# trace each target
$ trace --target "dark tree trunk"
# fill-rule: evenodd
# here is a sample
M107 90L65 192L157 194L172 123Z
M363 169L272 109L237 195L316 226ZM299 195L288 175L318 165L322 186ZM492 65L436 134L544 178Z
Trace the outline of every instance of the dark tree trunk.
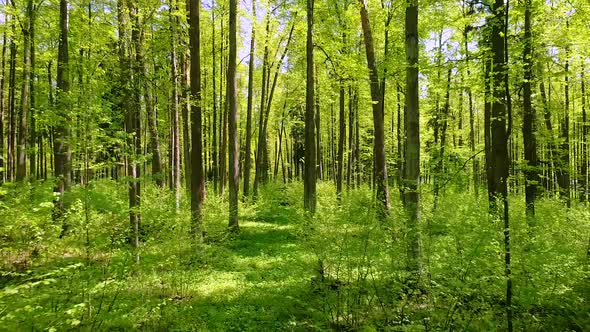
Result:
M57 105L60 118L54 125L53 137L54 165L56 181L53 192L56 193L56 199L54 203L54 220L58 220L62 218L65 207L63 200L63 195L69 188L71 181L71 155L69 141L70 132L69 127L70 113L70 108L68 100L68 96L70 88L69 75L68 34L68 5L67 0L60 0L60 35L58 49L57 78ZM65 222L62 229L62 233L66 231Z
M228 227L230 231L236 232L239 230L238 219L238 202L239 180L239 153L237 125L238 121L237 102L236 64L237 50L237 43L236 39L237 31L237 0L229 0L229 52L227 78L228 116L229 136L229 222Z
M558 179L559 189L560 195L566 200L567 208L571 207L570 186L570 175L569 170L570 166L569 147L570 147L569 140L569 103L570 105L569 97L569 46L566 45L565 54L566 54L565 67L565 76L564 91L565 103L564 114L560 128L561 140L559 156Z
M364 0L359 0L361 20L365 46L370 83L373 114L374 136L374 145L373 150L374 158L374 179L376 186L376 191L377 199L381 205L378 212L383 219L387 216L390 209L385 151L384 124L384 119L381 94L375 56L373 39L368 15Z
M28 138L29 146L28 150L29 162L29 173L31 178L34 179L40 178L40 172L37 171L36 154L37 135L35 113L36 109L35 100L35 65L36 61L35 42L35 24L37 7L30 1L28 10L30 22L29 28L30 42L30 82L29 95L30 93L29 102L29 119Z
M201 108L201 75L200 52L200 0L190 0L189 17L189 33L191 60L190 66L191 104L191 164L192 168L191 177L191 233L198 244L202 241L202 207L205 194L205 186L203 174L202 145L202 130L201 125L202 121Z
M5 169L4 146L4 131L5 109L4 93L5 85L6 63L6 41L7 43L6 30L3 34L2 44L2 48L1 63L2 71L0 74L0 186L3 184L5 175Z
M337 177L336 175L337 183L337 197L340 201L342 191L344 160L344 146L346 139L345 101L345 88L343 83L341 81L339 91L339 134L338 145L337 168Z
M580 184L580 202L588 202L590 193L588 186L589 181L588 176L588 152L589 154L588 141L589 127L586 109L586 98L585 75L585 69L582 64L581 73L582 114L581 137L581 151Z
M314 106L314 49L313 40L314 0L307 0L307 31L306 54L306 96L305 119L305 161L304 184L304 204L305 210L311 213L315 213L317 201L316 196L316 153L315 149Z
M352 88L353 87L349 86L348 93L349 109L348 144L348 154L347 177L347 190L351 189L351 179L354 186L354 156L355 158L354 151L355 148L354 143L354 120L353 97Z
M506 104L507 100L505 81L506 70L505 41L502 35L505 31L505 17L507 10L503 0L495 0L492 9L492 16L487 23L490 27L490 35L493 64L493 72L489 77L491 85L493 83L490 119L490 155L492 179L494 186L489 194L491 200L492 212L497 218L504 221L504 263L506 283L506 300L505 304L507 319L508 331L512 332L512 288L511 265L510 234L508 196L509 161L507 144L508 140L507 122L509 117Z
M10 50L9 60L10 66L9 76L8 109L8 136L7 143L8 147L7 156L7 163L6 167L7 171L7 181L14 181L15 142L16 127L15 104L15 95L16 73L16 61L17 45L14 39L16 38L16 18L12 16L11 25ZM11 6L15 6L13 2Z
M527 164L524 172L525 178L525 192L526 210L527 216L531 217L535 215L535 208L536 190L539 180L537 154L537 146L535 134L536 130L536 117L535 110L532 106L532 84L533 76L532 72L533 68L533 58L531 22L531 0L525 0L525 15L523 60L524 66L523 101L523 129L524 157Z
M213 168L212 172L213 174L213 188L215 193L218 192L219 170L218 159L219 161L218 146L218 135L217 131L218 125L217 126L218 120L218 101L216 83L217 79L216 74L217 67L216 62L216 46L215 19L215 15L214 10L211 10L212 22L212 82L213 106L212 140ZM213 9L216 1L212 1L212 7Z

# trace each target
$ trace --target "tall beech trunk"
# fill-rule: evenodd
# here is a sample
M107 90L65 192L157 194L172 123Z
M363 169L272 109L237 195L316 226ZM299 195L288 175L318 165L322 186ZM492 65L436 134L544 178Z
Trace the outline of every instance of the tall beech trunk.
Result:
M55 181L54 192L56 195L53 218L57 220L61 219L65 208L63 200L63 195L69 188L71 181L71 154L69 142L70 131L69 127L70 115L70 106L68 100L68 96L70 88L69 73L68 34L68 5L67 0L60 0L60 34L58 48L57 75L57 112L60 118L54 125L53 130L53 141L54 163ZM62 232L66 230L65 223L63 225Z
M559 191L561 196L565 198L568 209L571 205L570 184L570 163L569 150L570 146L569 137L569 110L570 106L569 81L569 46L566 44L565 51L565 71L564 94L565 102L564 113L560 127L560 136L561 140L559 157L558 177ZM569 28L569 21L567 25Z
M211 9L212 26L211 24L212 34L212 95L213 99L212 103L213 108L212 133L212 156L213 163L212 167L213 179L213 188L215 193L218 193L219 170L218 159L219 161L218 146L218 135L217 131L218 125L218 101L216 83L217 79L216 74L217 69L216 60L216 48L215 17L215 11ZM212 9L216 3L212 0Z
M200 52L200 0L190 0L189 15L189 33L191 61L190 66L191 108L191 120L192 124L191 129L191 163L192 167L191 178L191 232L196 242L198 243L202 242L202 207L205 196L205 184L203 174L202 136L201 91L201 75Z
M523 55L524 70L523 95L523 133L524 155L526 166L524 173L525 177L525 190L526 212L527 216L531 217L535 215L535 209L536 189L539 181L537 153L537 144L535 135L536 129L536 113L532 105L533 55L532 40L531 17L531 0L525 0L524 46ZM533 220L529 218L529 224Z
M35 66L36 62L35 27L37 8L33 3L33 1L29 1L27 5L27 9L30 21L29 24L30 48L30 65L29 112L28 141L29 146L28 150L29 164L29 174L32 179L36 179L40 178L40 172L37 171L37 164L36 160L37 150L36 146L37 140L36 122L35 113L36 109L35 98Z
M347 177L347 190L351 189L351 182L354 186L354 156L355 158L354 151L355 146L354 141L354 119L353 98L352 88L353 87L349 86L348 91L349 114L348 139L348 154Z
M337 193L337 197L340 201L341 197L343 179L344 159L344 145L346 140L345 99L345 90L344 83L341 81L339 89L339 133L338 144L337 167L337 173L336 177L337 181L336 191Z
M237 43L236 39L237 31L237 0L229 0L229 52L227 76L228 119L229 135L229 222L228 227L230 231L236 232L239 230L238 217L238 202L239 180L239 153L237 125L238 121L237 100L236 64L237 50Z
M23 74L21 94L21 110L19 114L19 127L18 134L17 157L16 181L23 181L26 176L27 143L28 127L28 120L30 109L30 96L31 64L31 42L30 29L33 12L33 4L32 0L27 0L26 20L22 26L23 42Z
M359 0L361 21L365 47L370 83L373 114L374 136L374 144L373 148L374 160L374 179L376 187L376 196L381 206L378 211L381 218L385 219L389 212L390 205L389 198L387 171L385 153L384 120L380 84L376 64L372 33L367 10L365 5L364 0Z
M8 122L7 155L7 163L6 167L7 171L7 181L13 181L14 179L15 143L16 126L15 105L16 63L17 45L15 41L16 31L16 18L11 15L11 30L9 63L10 63L8 95ZM11 2L13 7L15 2Z
M306 0L307 8L307 30L306 53L306 95L305 118L305 161L304 184L304 204L305 210L311 213L315 213L317 201L316 194L316 162L314 117L314 47L313 43L314 9L314 0Z
M268 47L270 30L270 13L266 13L266 21L265 38L264 45L265 43L262 66L261 94L259 114L258 131L258 137L256 154L255 165L255 175L253 189L253 195L254 201L257 197L259 184L263 181L262 179L264 155L266 152L266 137L264 131L264 117L266 101L267 87L267 76L269 76L269 45Z
M316 153L317 175L317 180L324 180L324 168L322 155L321 140L321 125L320 102L320 90L318 70L317 64L315 67L315 78L314 76L315 84L315 90L314 94L315 102L315 128L316 132L315 136L316 142ZM333 124L333 122L330 123Z
M140 203L141 187L140 183L141 173L141 169L138 157L142 154L140 116L142 84L142 75L141 64L143 60L139 21L139 13L135 3L129 0L120 0L125 3L128 11L128 25L131 29L131 44L128 44L128 50L127 55L129 59L127 64L130 80L130 88L124 96L127 101L125 103L125 124L127 135L127 150L128 154L127 169L129 180L129 213L133 236L132 243L135 249L139 248L140 210ZM139 255L136 251L136 262L139 261ZM123 23L123 29L126 29L126 24ZM134 47L135 53L132 52ZM125 17L124 13L121 17Z
M419 123L420 117L419 112L418 59L419 55L418 36L418 2L414 0L407 0L407 4L405 16L405 39L406 61L406 102L405 127L406 131L405 150L405 169L403 185L403 202L408 215L407 268L412 275L415 283L419 285L422 272L422 253L419 227L420 217L420 194L419 190L420 174L420 148Z
M490 27L490 36L492 55L493 71L489 72L489 82L494 87L491 91L491 109L489 122L490 126L490 155L493 190L489 193L490 203L492 207L492 214L498 219L504 221L504 266L506 285L506 300L505 305L508 331L513 331L512 316L512 287L511 264L510 233L508 195L509 160L508 155L508 136L507 123L509 116L507 109L507 99L505 81L506 70L505 41L502 35L505 31L505 16L507 10L503 0L495 0L492 9L492 14L487 23Z
M5 110L6 110L4 97L5 95L4 88L5 90L6 58L6 43L7 41L6 30L4 30L2 41L1 66L2 67L0 75L0 186L2 185L5 179L5 168L4 145L4 132Z
M251 148L252 144L252 112L253 98L254 64L255 40L256 42L255 33L255 24L254 20L256 19L256 2L252 0L252 10L253 18L251 34L248 71L248 89L247 106L246 125L245 154L243 179L243 198L246 199L250 194L250 178L252 158L251 156L252 152Z
M581 202L588 202L590 194L588 184L589 184L588 173L588 154L590 149L588 147L588 138L590 125L588 123L586 99L585 72L585 68L582 63L581 73L580 77L581 77L582 110L581 141L581 151L580 184L580 196L579 198Z
M175 196L175 206L178 212L180 208L181 174L180 145L180 128L179 99L178 86L179 88L178 75L177 48L176 33L177 19L173 12L177 10L175 1L172 0L170 5L171 47L170 63L171 77L171 87L172 87L170 104L172 123L172 129L174 141L172 152L174 162L173 165L173 176L172 180ZM154 138L158 136L157 129L157 123L154 121L151 131L152 141L152 147L156 146L153 142ZM158 138L157 147L159 149L159 140ZM152 160L153 163L152 168L156 165ZM146 107L148 102L146 97ZM163 182L158 184L162 186ZM148 122L152 122L151 118ZM155 160L155 152L154 157Z

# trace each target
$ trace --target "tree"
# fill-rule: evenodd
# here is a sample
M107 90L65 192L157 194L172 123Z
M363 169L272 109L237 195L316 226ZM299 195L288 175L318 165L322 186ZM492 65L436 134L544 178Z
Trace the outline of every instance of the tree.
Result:
M57 99L59 120L53 127L53 141L55 180L54 193L56 193L56 198L54 212L54 220L60 220L64 211L63 195L69 189L71 181L71 154L69 142L70 130L68 125L69 115L69 92L70 88L69 75L68 34L68 4L67 0L60 0L60 34L58 50L57 75Z
M246 124L245 153L244 151L244 159L243 185L243 196L245 200L250 195L250 180L251 164L252 158L251 159L252 150L251 152L252 138L252 114L253 92L254 70L254 58L255 44L256 40L255 35L256 6L256 2L252 0L252 16L253 18L251 24L252 25L250 46L248 70L248 88Z
M419 71L418 64L419 51L418 40L418 4L416 0L408 0L406 9L405 22L406 75L406 104L407 112L405 118L406 137L405 144L405 170L403 182L403 202L408 215L408 269L414 276L415 282L419 283L422 272L421 242L419 229L420 213L420 194L419 190L420 172L420 131L419 95L418 76Z
M316 208L316 153L315 148L314 107L314 46L313 42L314 10L314 0L307 0L307 31L306 54L306 95L305 118L305 161L304 184L304 206L307 212L315 213Z
M239 180L239 159L237 124L238 120L237 103L236 63L237 51L237 44L236 40L237 28L237 0L229 0L229 53L227 77L228 116L229 138L229 218L229 230L235 232L239 231L238 218L238 202Z
M531 217L535 215L535 204L537 183L539 182L537 154L537 146L535 134L536 130L536 114L535 109L532 105L533 57L532 40L531 15L531 0L525 0L524 44L523 55L524 71L523 94L523 139L525 159L527 163L525 171L525 193L526 209L527 215Z
M191 176L191 233L197 243L202 242L202 208L205 192L203 169L202 140L201 88L200 37L200 0L190 0L189 15L189 41L191 58L190 59L190 77L191 99L191 163L192 167Z
M390 208L385 150L384 121L384 116L382 104L381 89L376 64L372 33L368 15L364 0L359 0L362 29L364 38L366 55L369 72L371 94L373 114L374 136L373 147L374 169L374 179L376 187L376 193L377 199L381 205L379 212L381 218L385 218L388 214Z
M509 165L507 144L508 140L507 122L508 118L506 103L506 90L504 85L506 72L505 54L506 50L503 35L505 31L505 17L507 10L503 0L495 0L492 7L492 16L487 23L490 27L490 43L492 55L492 67L489 73L489 82L492 86L491 92L492 98L490 104L491 109L489 122L490 126L490 165L493 184L492 190L489 195L493 215L504 222L504 242L506 290L506 307L508 330L512 332L512 283L511 262L508 187Z

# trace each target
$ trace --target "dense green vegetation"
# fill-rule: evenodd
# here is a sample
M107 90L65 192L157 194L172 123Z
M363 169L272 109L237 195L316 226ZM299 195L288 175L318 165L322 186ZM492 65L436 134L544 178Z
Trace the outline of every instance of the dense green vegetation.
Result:
M223 197L208 197L203 220L208 233L203 244L195 247L188 235L189 224L184 200L179 214L173 210L173 194L148 185L142 198L143 243L140 264L135 264L125 239L126 211L126 193L123 186L111 181L95 181L87 188L74 188L67 199L72 202L66 221L71 225L68 234L59 240L60 226L51 221L51 196L47 183L4 190L0 219L3 271L0 301L0 330L63 330L73 328L88 330L322 330L326 329L355 330L503 330L503 280L501 227L487 216L486 197L477 198L454 187L443 197L436 212L432 210L432 195L425 195L423 239L426 287L419 293L406 287L404 228L399 222L402 209L397 203L392 206L392 215L385 225L375 218L371 208L371 192L365 188L345 194L339 207L333 200L334 188L329 182L319 184L318 210L312 219L306 219L301 200L302 184L271 184L261 189L258 203L240 208L241 232L235 237L225 232L228 213ZM539 225L532 237L528 237L523 202L515 196L510 199L516 207L512 216L515 259L513 263L515 329L531 331L586 330L589 326L587 239L589 211L582 207L564 210L556 199L543 199L538 202Z

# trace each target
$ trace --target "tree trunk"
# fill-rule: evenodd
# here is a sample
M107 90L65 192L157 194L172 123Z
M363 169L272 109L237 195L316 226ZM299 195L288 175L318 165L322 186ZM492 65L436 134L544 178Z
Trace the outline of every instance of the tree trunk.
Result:
M569 97L569 46L566 44L565 55L566 53L565 66L565 78L564 89L565 105L564 114L560 128L561 140L559 158L558 178L559 190L561 196L565 198L568 209L571 205L570 188L570 177L569 170L570 166L569 149L570 146L569 141Z
M588 173L588 151L589 153L588 142L589 127L588 120L586 110L586 98L585 75L585 70L584 65L582 65L581 72L581 80L582 108L581 143L581 161L580 174L580 202L588 202L590 194L588 184L589 184Z
M316 196L316 162L314 117L314 49L313 40L314 0L306 0L307 6L307 31L306 54L306 96L305 119L305 161L304 184L304 204L305 210L311 213L315 213L317 201Z
M374 158L374 179L376 186L376 193L377 199L381 205L378 212L381 218L385 219L389 212L390 204L389 199L387 171L385 153L384 120L383 108L381 102L382 101L378 75L376 64L373 40L371 28L367 11L364 0L359 0L362 28L364 39L367 62L369 73L373 114L374 136L374 145L373 150Z
M172 155L174 156L173 171L174 176L172 180L175 194L175 205L177 212L180 208L181 175L180 146L180 130L179 97L178 88L179 84L178 80L177 49L176 33L177 19L173 12L177 10L176 2L173 0L171 1L170 16L171 34L170 38L171 42L171 84L172 88L170 104L171 108L172 124L172 128L174 140ZM154 120L152 132L152 147L156 147L153 141L153 136L157 137L157 124ZM156 159L156 154L154 151L154 159ZM162 182L158 185L163 186ZM148 102L146 97L146 106ZM157 147L159 150L159 141ZM156 166L154 162L152 167ZM159 152L158 152L158 159L160 154ZM153 169L152 173L156 173ZM155 121L155 113L154 116Z
M16 73L16 61L17 45L15 41L16 35L16 18L12 15L11 25L10 50L9 61L10 65L9 78L8 111L8 136L7 143L8 147L7 156L7 181L14 181L15 141L16 126L15 107L15 95ZM11 4L14 8L14 3Z
M339 91L339 136L338 145L337 168L337 186L336 191L338 200L340 200L342 191L344 160L344 146L346 139L346 131L345 108L345 92L344 83L341 81Z
M316 132L315 136L316 142L316 151L317 177L320 181L324 179L324 167L322 158L321 137L321 125L320 102L320 89L317 65L315 67L315 74L314 78L316 91L314 92L315 104L315 128Z
M405 118L406 137L405 152L405 168L403 200L408 216L408 271L413 275L414 283L419 284L422 272L422 253L419 227L420 217L420 194L419 190L420 174L420 138L419 134L420 122L419 108L418 63L419 52L418 39L418 3L414 0L408 0L405 15L405 44L407 65L406 70L406 102L407 112Z
M28 9L30 21L29 29L30 43L30 85L29 92L30 96L29 115L30 120L28 132L28 138L29 146L28 150L29 162L29 173L31 178L34 179L40 178L40 172L37 172L36 153L37 134L36 130L35 107L36 109L35 100L35 94L34 90L35 82L35 69L36 57L35 48L36 50L35 41L35 29L36 11L37 9L32 0L27 4L32 8Z
M32 0L27 0L26 19L22 26L23 42L23 74L21 94L21 111L19 115L19 128L18 135L17 158L16 181L23 181L26 176L27 142L28 119L30 110L31 62L31 42L30 29L33 12L33 4Z
M237 29L237 0L229 0L229 53L227 77L228 118L229 134L229 223L228 227L230 231L236 232L239 230L238 219L238 202L239 180L239 153L237 125L238 120L237 103L236 63L237 51L237 43L236 39Z
M202 145L201 110L201 75L200 52L200 0L190 0L189 17L189 33L191 60L190 67L191 103L191 120L192 124L191 129L191 163L192 167L191 178L191 232L196 242L198 243L202 242L202 206L205 194L205 185L203 175Z
M493 69L489 77L491 85L493 83L490 119L490 150L492 179L494 184L493 190L489 195L491 200L492 212L498 219L504 219L504 263L506 283L506 301L505 305L507 318L508 331L512 331L512 288L511 265L510 234L508 203L508 191L509 161L507 144L508 140L507 121L509 116L506 105L507 99L505 83L506 68L505 57L505 42L502 34L506 31L504 26L505 22L506 8L503 0L495 0L492 10L493 17L489 19L491 46L493 61ZM502 202L502 207L496 204Z
M525 176L525 192L526 210L527 216L532 217L535 215L535 208L536 190L539 180L537 154L537 146L535 134L536 130L536 117L535 110L532 106L532 102L533 58L531 22L531 0L525 0L525 13L523 63L524 63L523 102L523 130L524 156L526 161ZM529 223L533 221L530 217Z
M70 109L68 98L70 88L69 75L68 32L68 5L67 0L60 0L60 35L58 49L57 80L57 105L60 118L54 125L53 137L54 165L56 181L53 192L57 195L54 204L54 212L53 217L57 222L63 215L65 208L63 200L63 195L69 188L71 180L71 155L69 143L70 129L69 131ZM66 229L66 224L64 223L62 229L62 234Z
M245 152L243 190L243 198L247 199L250 193L250 179L252 156L251 158L252 150L251 152L252 138L252 116L253 94L254 66L255 36L256 1L252 1L252 12L253 16L250 45L248 72L248 93L247 106L246 129Z
M4 146L4 131L5 109L4 95L6 67L6 41L7 43L6 30L3 34L2 44L2 48L1 63L2 71L0 74L0 187L3 184L5 175L5 169Z

